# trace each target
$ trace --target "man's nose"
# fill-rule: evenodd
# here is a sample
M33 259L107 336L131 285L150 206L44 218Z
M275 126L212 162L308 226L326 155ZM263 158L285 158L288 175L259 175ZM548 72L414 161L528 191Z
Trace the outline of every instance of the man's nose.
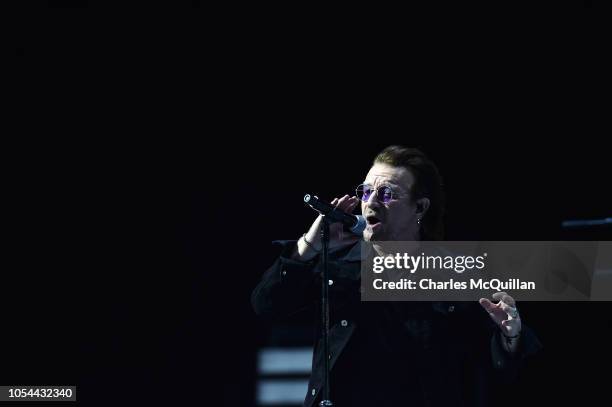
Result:
M377 190L373 190L368 199L365 203L366 207L376 208L380 207L381 203L378 198L378 192Z

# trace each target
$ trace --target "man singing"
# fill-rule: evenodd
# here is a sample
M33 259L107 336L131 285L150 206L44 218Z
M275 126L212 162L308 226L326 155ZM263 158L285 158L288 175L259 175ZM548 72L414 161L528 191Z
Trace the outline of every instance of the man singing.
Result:
M526 357L537 352L542 346L532 331L523 324L514 299L502 291L492 295L492 301L482 298L479 304L463 302L360 302L360 249L357 236L343 232L342 225L332 224L330 234L330 329L331 399L336 407L453 406L486 406L501 403L494 397L510 395L512 382ZM359 203L367 224L363 237L382 255L382 250L375 242L394 241L443 240L444 197L440 175L435 165L420 150L391 145L377 155L363 183L356 188L356 196L344 196L333 200L331 204L350 214ZM258 315L274 318L286 317L306 307L318 307L320 302L321 267L319 255L321 251L320 230L323 216L319 216L306 233L296 241L281 241L282 252L252 293L252 304ZM316 337L311 376L304 406L312 406L320 401L324 382L324 352L321 338Z

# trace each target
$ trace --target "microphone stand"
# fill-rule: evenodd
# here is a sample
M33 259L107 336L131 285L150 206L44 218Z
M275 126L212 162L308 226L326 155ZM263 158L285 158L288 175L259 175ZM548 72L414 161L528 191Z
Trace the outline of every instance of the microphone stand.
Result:
M322 201L317 197L306 194L303 201L321 214L323 219L321 232L322 250L322 263L323 268L322 272L321 291L321 333L323 342L324 360L324 392L319 406L324 407L331 407L333 404L330 399L330 363L329 340L329 326L330 322L329 313L329 271L328 267L329 259L330 225L333 223L339 222L348 227L347 222L346 215L329 204ZM355 223L349 227L352 233L361 233L365 225L365 220L361 217L355 219Z
M329 325L330 321L329 314L329 275L328 264L330 233L330 221L327 216L323 215L323 220L321 232L322 250L322 258L323 266L321 288L321 324L325 365L324 370L324 392L322 400L318 405L322 407L331 407L333 404L330 399L330 374L329 339Z

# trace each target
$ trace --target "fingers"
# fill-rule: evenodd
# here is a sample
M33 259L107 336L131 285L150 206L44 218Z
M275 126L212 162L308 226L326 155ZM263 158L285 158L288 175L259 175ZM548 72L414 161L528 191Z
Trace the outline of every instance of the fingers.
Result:
M504 292L498 292L500 293L495 293L491 296L495 299L499 301L496 306L505 312L506 312L510 319L514 319L519 318L518 312L516 308L516 302L511 296Z
M353 212L356 207L360 204L360 201L357 197L353 196L349 199L351 199L351 204L349 210L346 211Z
M345 195L339 198L336 198L338 201L336 206L340 208L346 205L347 200L350 198L349 195Z
M514 307L512 307L502 302L501 303L500 308L505 312L507 313L510 319L514 319L519 318L519 316L516 308Z
M492 295L493 300L501 301L504 303L514 307L516 306L516 303L513 297L512 297L505 292L497 292Z
M481 298L479 301L480 305L488 312L491 313L496 307L491 301L485 298Z
M502 301L507 304L513 307L517 306L516 305L515 301L512 297L508 295L504 295L502 298Z
M479 302L484 309L488 312L490 316L502 329L505 333L506 336L514 336L519 334L522 326L520 317L517 310L515 300L505 292L497 292L492 295L492 298L498 303L493 303L489 300L485 298L481 298Z
M497 292L492 295L493 300L501 301L512 306L515 306L515 300L509 295L505 292L501 291L503 292Z
M494 311L498 308L495 304L491 303L491 301L485 298L481 298L479 301L480 304L493 320L497 323L499 323Z
M508 318L513 319L519 318L518 312L516 306L514 299L510 296L503 292L492 294L493 299L500 300L496 303L493 303L489 300L485 298L481 298L479 301L480 305L489 313L497 313L501 311L505 312L508 316Z
M331 238L330 247L343 246L356 242L360 239L357 235L350 233L344 233L342 224L338 223L333 223L330 228ZM358 198L354 196L344 195L345 196L334 198L330 203L337 208L347 213L351 213L355 208L359 202Z
M354 196L344 195L343 197L334 199L334 201L332 201L332 205L335 205L339 209L345 212L350 213L353 211L359 202L358 198Z

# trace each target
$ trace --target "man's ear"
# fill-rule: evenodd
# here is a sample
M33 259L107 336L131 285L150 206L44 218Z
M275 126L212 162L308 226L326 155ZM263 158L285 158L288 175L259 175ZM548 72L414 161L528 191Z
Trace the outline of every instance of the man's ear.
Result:
M425 198L421 198L416 201L416 213L419 215L424 216L424 215L430 206L430 201L428 198L424 197Z

